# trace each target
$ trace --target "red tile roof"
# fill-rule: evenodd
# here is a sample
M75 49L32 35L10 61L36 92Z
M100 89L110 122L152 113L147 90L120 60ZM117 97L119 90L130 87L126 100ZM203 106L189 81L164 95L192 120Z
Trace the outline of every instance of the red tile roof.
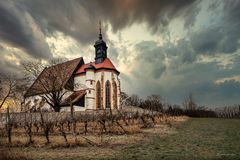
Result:
M119 72L112 63L110 59L106 58L105 59L102 63L95 64L97 63L93 62L91 64L97 69L95 70L102 69L106 69L115 70L118 74ZM78 74L85 73L85 69L89 66L90 63L86 63L88 64L84 64L77 70L76 74Z

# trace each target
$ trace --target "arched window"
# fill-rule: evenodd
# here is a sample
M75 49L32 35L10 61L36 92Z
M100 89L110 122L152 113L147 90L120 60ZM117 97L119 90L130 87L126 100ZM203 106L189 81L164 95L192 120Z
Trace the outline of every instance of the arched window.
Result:
M116 108L117 108L117 86L116 82L113 82L113 107Z
M109 81L107 81L105 86L105 90L106 100L105 98L106 102L106 108L111 108L111 86Z
M101 109L101 86L99 80L96 85L96 107L97 109Z

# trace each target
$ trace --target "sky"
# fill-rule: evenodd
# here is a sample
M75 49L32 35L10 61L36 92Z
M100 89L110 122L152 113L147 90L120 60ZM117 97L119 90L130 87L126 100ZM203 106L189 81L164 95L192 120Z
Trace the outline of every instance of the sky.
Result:
M180 105L188 94L192 93L196 101L200 105L211 107L240 104L240 0L234 0L112 0L15 0L1 0L0 5L0 73L9 73L21 76L22 72L21 62L40 60L44 62L54 58L74 59L83 56L85 63L93 61L95 53L93 46L98 37L99 21L101 21L103 37L108 46L108 56L120 72L121 86L123 91L129 94L136 94L142 97L154 94L160 94L167 102Z

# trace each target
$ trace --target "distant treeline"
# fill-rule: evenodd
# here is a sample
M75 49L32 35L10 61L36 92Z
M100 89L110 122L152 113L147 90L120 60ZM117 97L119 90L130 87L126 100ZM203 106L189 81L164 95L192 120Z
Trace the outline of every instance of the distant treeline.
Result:
M178 105L172 105L167 103L158 95L153 95L149 96L145 99L141 99L138 95L132 95L130 96L124 95L126 100L124 105L135 106L145 109L147 109L164 113L170 115L175 115L173 116L181 115L185 115L191 117L206 117L227 118L240 118L240 105L228 106L219 108L211 109L210 109L206 107L197 105L197 104L194 100L192 94L189 94L184 100L182 106Z
M169 107L165 112L166 113L170 115L185 115L191 117L208 117L225 118L240 118L240 106L230 106L216 109L212 110L211 109L203 108L189 109L185 109L177 107L177 108L170 106Z

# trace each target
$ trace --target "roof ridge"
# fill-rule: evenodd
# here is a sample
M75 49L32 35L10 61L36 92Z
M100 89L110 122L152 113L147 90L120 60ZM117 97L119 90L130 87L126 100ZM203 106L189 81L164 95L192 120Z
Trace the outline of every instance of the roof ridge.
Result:
M59 89L62 88L62 89L65 88L67 83L72 76L81 65L84 64L83 58L82 57L78 57L80 58L77 58L61 63L48 67L45 67L42 71L38 76L31 86L30 86L24 96L27 97L42 94L48 92L43 89L37 89L38 91L33 91L34 88L36 90L36 87L39 87L38 84L39 79L43 79L43 78L47 81L49 81L48 78L44 77L44 74L46 77L46 74L56 69L60 71L59 69L62 67L71 67L68 69L66 69L66 76L64 80L63 78L62 84L56 84ZM54 76L58 77L57 74Z
M49 68L60 65L64 64L68 62L74 61L79 59L83 59L83 57L78 57L80 58L77 58L63 62L56 64L52 65L46 68Z

